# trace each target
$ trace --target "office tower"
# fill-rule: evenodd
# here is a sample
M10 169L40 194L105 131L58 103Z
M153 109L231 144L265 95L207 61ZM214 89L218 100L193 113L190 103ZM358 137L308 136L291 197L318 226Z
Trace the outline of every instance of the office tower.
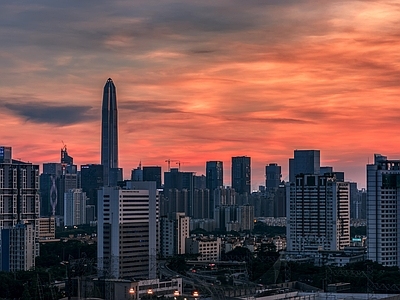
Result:
M247 193L249 195L251 191L251 161L250 157L241 156L239 157L232 157L232 178L231 176L232 184L232 188L239 194L243 194Z
M367 258L385 266L400 266L400 240L399 236L400 230L400 219L399 217L400 207L398 203L400 182L400 160L390 160L385 156L378 154L374 154L374 164L367 164L367 239L368 247Z
M141 163L139 163L138 167L136 169L132 169L131 174L131 181L143 181L143 171L141 165Z
M62 169L62 173L65 174L77 174L77 166L73 164L73 157L69 155L68 154L67 148L65 144L64 146L61 150L60 163L61 161Z
M0 230L0 270L10 272L23 271L27 271L35 266L35 259L38 254L37 251L36 239L34 238L37 234L34 224L30 223L26 224L21 223L9 228L4 228Z
M216 188L224 186L223 185L223 162L221 161L207 161L206 164L206 188L210 190L210 192L213 192Z
M159 230L158 193L155 182L128 182L125 190L118 187L103 187L99 192L98 198L99 202L98 209L98 246L97 250L98 256L99 276L112 276L108 278L120 278L151 279L156 278L156 259L157 241Z
M320 175L320 150L294 150L294 158L289 159L289 181L294 182L296 175L303 174L309 174Z
M104 183L106 187L112 182L116 182L115 178L111 178L112 175L110 171L112 169L118 168L118 119L116 95L116 89L114 84L111 78L109 78L106 83L104 87L103 99L102 106L102 123L101 156L101 163L104 167Z
M275 163L270 163L269 165L265 167L266 184L266 188L269 189L274 189L278 188L281 182L281 176L282 178L281 170L281 166L280 166Z
M349 202L350 190L349 183L345 182L337 182L334 177L325 175L308 175L296 175L295 182L287 183L287 225L286 229L287 235L287 251L318 251L319 249L326 250L343 250L345 246L350 246L350 231Z
M95 220L98 204L98 191L103 185L104 176L103 169L103 165L97 164L89 164L85 165L81 165L81 187L83 192L85 192L88 199L87 204L95 207L95 211L94 218L87 218L88 223Z
M63 195L59 193L60 181L63 172L63 168L61 163L43 163L43 172L40 176L40 216L52 216L56 215L57 206L63 201Z
M65 193L72 189L77 189L78 187L78 177L77 173L65 173L60 177L59 182L58 193L59 197L59 201L56 208L56 215L60 216L64 216L64 197Z
M143 181L155 181L157 189L161 189L162 188L161 175L161 166L144 166L143 169Z
M216 203L214 197L214 193L215 189L216 189L223 186L223 162L221 161L207 161L206 164L206 188L209 189L210 193L210 214L212 218L213 216L214 209L216 205Z
M266 178L265 201L261 203L261 216L270 217L282 217L286 216L286 203L285 188L283 183L281 183L281 167L275 163L273 163L266 166L265 173Z
M193 216L193 199L194 183L194 179L193 172L181 172L176 168L171 168L169 172L164 172L164 196L169 200L174 195L170 195L170 191L171 193L176 194L175 190L187 192L187 199L181 199L177 206L170 206L171 208L184 207L184 211L188 217ZM180 210L170 211L171 212L182 212L182 210L178 209Z
M26 255L37 257L39 254L38 234L39 224L39 209L40 205L39 196L39 166L24 162L11 159L7 156L11 155L11 148L3 149L3 162L0 162L0 188L1 192L0 203L0 229L12 228L19 224L31 224L33 229L29 236L33 244L31 252ZM24 260L29 261L30 267L34 267L36 261L24 256Z
M160 217L160 255L163 257L170 257L179 254L185 254L185 240L189 235L189 218L183 213L173 213L168 216Z
M77 225L86 224L86 206L87 200L86 193L81 190L83 189L70 189L64 193L64 226L72 226Z

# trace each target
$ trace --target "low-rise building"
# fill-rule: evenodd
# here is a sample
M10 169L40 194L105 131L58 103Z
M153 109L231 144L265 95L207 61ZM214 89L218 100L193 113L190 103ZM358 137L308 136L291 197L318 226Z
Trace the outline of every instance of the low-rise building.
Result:
M218 237L191 237L186 239L186 253L195 254L200 254L198 258L199 261L216 261L220 260L221 254L221 239Z

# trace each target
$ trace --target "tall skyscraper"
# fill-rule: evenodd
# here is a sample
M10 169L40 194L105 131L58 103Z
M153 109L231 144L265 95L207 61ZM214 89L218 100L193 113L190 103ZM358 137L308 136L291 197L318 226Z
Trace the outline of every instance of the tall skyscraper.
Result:
M399 215L400 207L398 203L400 194L400 160L388 160L386 156L375 153L374 164L367 164L367 227L368 247L367 258L385 266L400 266L400 219Z
M91 205L95 206L95 212L97 213L98 200L97 202L98 191L103 185L104 176L103 175L103 165L97 164L90 164L86 165L81 165L81 188L86 194L88 198L88 205ZM89 217L86 221L93 221Z
M266 188L278 188L281 182L281 176L282 178L281 171L281 166L280 166L275 163L272 163L265 167L266 181Z
M326 175L306 175L300 174L295 177L295 181L287 184L287 190L286 194L287 200L287 224L286 229L287 235L287 251L318 251L319 249L326 250L343 250L345 246L350 246L350 186L348 182L337 182L334 176Z
M246 193L250 195L251 189L251 161L250 157L244 156L238 157L232 157L232 178L231 176L232 183L232 187L237 193L242 194Z
M112 182L116 182L115 178L109 178L116 172L112 172L111 169L118 169L118 119L116 95L116 89L114 84L111 78L109 78L106 83L104 87L103 99L102 108L102 128L101 151L101 163L104 167L104 183L106 187Z
M221 161L207 161L206 164L206 188L209 189L211 194L213 194L214 190L219 187L223 186L223 162Z
M320 175L320 150L294 150L294 158L289 159L289 181L294 183L296 175L303 174L309 174Z
M143 181L155 181L157 189L159 189L162 187L161 180L161 166L144 166L143 169Z

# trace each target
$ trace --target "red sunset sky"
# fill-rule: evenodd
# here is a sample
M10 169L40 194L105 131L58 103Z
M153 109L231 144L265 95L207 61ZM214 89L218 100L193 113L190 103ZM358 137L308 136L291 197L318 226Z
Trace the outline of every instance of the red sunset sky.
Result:
M40 1L1 2L0 17L0 144L12 146L14 157L38 164L58 161L63 140L77 164L100 163L100 116L102 89L108 77L113 79L117 88L119 114L120 164L126 175L142 161L142 165L160 165L166 170L166 159L181 160L182 171L193 171L203 175L206 160L223 160L225 165L225 184L230 185L230 156L248 155L252 158L252 188L264 183L265 164L275 162L281 165L284 180L288 175L288 159L293 156L293 149L321 149L321 165L332 165L336 171L345 171L346 179L359 182L359 187L365 187L365 165L373 160L373 153L381 153L394 159L400 157L398 130L400 126L400 3L396 1L237 1Z

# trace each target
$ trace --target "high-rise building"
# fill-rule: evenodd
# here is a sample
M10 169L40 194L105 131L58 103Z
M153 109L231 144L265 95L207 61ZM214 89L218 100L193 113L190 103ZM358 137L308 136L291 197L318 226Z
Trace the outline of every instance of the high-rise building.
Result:
M102 106L102 131L101 146L101 163L104 167L104 182L105 186L109 186L110 182L114 182L119 181L114 178L109 178L113 175L111 169L118 169L118 119L116 95L116 89L114 84L111 78L109 78L106 83L104 87L103 99Z
M125 190L118 187L104 187L99 191L98 220L98 246L97 250L98 256L99 275L103 276L111 276L111 278L119 278L152 279L156 278L156 255L159 232L158 192L156 188L155 182L128 182Z
M238 206L236 209L236 213L237 217L236 221L240 224L240 229L238 230L245 231L252 231L254 228L254 206L248 205L244 205L242 206Z
M221 161L207 161L206 164L206 188L209 189L210 193L210 216L213 217L214 209L216 205L216 202L214 198L214 191L218 188L223 187L223 162Z
M210 213L210 193L208 189L195 189L193 193L193 208L194 206L193 218L200 219L206 219L211 218Z
M247 193L249 195L251 191L251 161L250 157L244 156L237 157L232 157L232 171L231 169L232 177L231 176L232 184L232 188L239 194L243 194Z
M343 250L345 246L350 246L350 187L348 182L337 182L335 177L324 175L308 175L296 175L295 182L287 183L287 225L286 229L287 237L287 251L298 251L338 250Z
M23 224L21 223L9 228L4 228L0 230L0 270L13 272L20 271L27 271L35 266L35 259L38 254L38 249L36 243L35 236L38 234L33 223Z
M270 164L266 166L265 170L266 182L266 187L267 189L272 188L278 188L281 182L281 176L282 178L281 170L281 166L275 163L270 163Z
M157 189L161 189L162 185L161 178L161 172L162 174L161 166L143 166L143 181L155 181Z
M86 206L87 200L86 193L81 190L83 189L70 189L64 193L64 226L72 226L77 225L86 224Z
M169 172L164 172L164 196L169 200L174 196L169 193L171 192L175 194L176 190L187 193L187 197L180 199L176 206L172 205L169 207L172 209L180 207L184 207L184 210L169 210L169 212L185 212L187 216L192 217L193 215L193 203L194 181L194 176L193 172L180 172L178 168L171 168Z
M104 186L103 182L104 178L103 171L103 165L99 164L88 164L86 165L81 165L81 187L83 192L85 192L87 197L88 197L87 204L95 207L95 211L97 213L98 201L98 189ZM95 213L93 217L87 219L88 222L93 221L97 215Z
M367 258L385 266L400 266L400 219L399 214L400 208L398 201L400 194L400 160L388 160L386 156L375 154L374 159L374 163L367 165L367 239L368 247Z
M303 174L309 174L320 175L320 150L294 150L294 158L289 159L289 181L294 183L296 175Z
M173 213L168 216L160 217L160 255L163 257L170 257L174 255L181 254L185 254L185 240L189 235L189 218L183 213Z
M211 194L212 194L215 189L223 186L223 162L221 161L207 161L206 164L206 188L209 189Z
M0 201L0 229L14 228L19 224L32 224L32 230L28 230L32 245L29 251L24 258L25 262L29 261L27 269L35 266L35 260L28 257L35 257L39 255L39 246L38 242L40 198L39 193L39 166L9 158L7 153L11 153L11 148L7 149L3 149L3 162L0 162L0 188L1 192Z
M63 168L61 163L43 163L43 172L40 176L40 216L52 216L56 215L56 212L60 202L63 201L63 194L59 193L60 183L60 179L63 172Z

